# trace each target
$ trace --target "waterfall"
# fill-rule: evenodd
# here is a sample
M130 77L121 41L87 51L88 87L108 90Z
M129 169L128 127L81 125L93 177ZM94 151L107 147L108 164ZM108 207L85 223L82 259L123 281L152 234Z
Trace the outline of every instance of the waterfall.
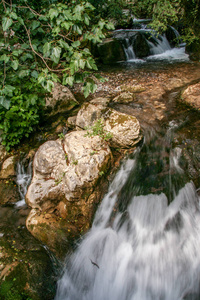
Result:
M127 61L130 60L136 59L136 56L134 52L133 47L130 40L127 38L125 38L124 43L124 49Z
M146 24L145 20L141 20L133 19L133 29L119 29L114 32L114 38L118 39L122 43L127 62L143 62L153 60L168 60L187 61L189 60L188 56L185 52L185 44L181 42L180 36L177 30L169 25L168 30L171 33L161 35L156 33Z
M189 181L180 162L181 152L179 148L171 149L168 132L163 141L161 137L153 137L150 141L146 141L142 147L133 153L132 157L125 161L116 175L96 214L91 230L85 236L72 256L67 258L66 267L59 282L55 300L164 300L199 299L200 275L200 213L199 200L193 183ZM168 193L166 188L171 189Z
M21 200L16 203L15 206L18 207L25 205L25 197L27 190L28 187L31 181L32 175L32 162L29 162L29 163L26 169L23 161L19 161L17 164L17 179L16 181L18 186L18 190L21 198Z

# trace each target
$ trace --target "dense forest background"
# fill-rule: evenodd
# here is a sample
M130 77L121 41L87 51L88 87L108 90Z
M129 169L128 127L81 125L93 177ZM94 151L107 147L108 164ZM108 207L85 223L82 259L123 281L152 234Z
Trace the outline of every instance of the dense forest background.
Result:
M159 32L164 32L169 24L178 29L187 44L187 50L194 54L193 57L199 59L200 47L200 5L199 0L139 0L135 1L121 0L91 0L85 1L73 0L69 1L47 0L38 1L14 0L1 1L0 6L1 25L0 30L0 129L2 143L8 151L21 142L22 137L28 137L40 120L45 102L43 96L51 91L55 81L71 87L75 83L82 83L85 97L96 90L96 79L103 80L97 72L96 62L91 52L92 45L101 42L108 32L116 28L131 26L127 21L133 16L137 18L146 18L151 19L151 28Z

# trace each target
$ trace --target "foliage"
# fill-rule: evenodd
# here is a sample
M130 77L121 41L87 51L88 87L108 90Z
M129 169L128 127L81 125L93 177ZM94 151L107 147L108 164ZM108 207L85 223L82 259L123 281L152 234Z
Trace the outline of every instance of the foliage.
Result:
M139 0L133 3L131 7L133 13L136 17L143 18L148 18L152 19L151 27L158 31L162 32L166 30L168 25L174 25L179 28L183 37L187 43L191 44L198 43L200 46L200 5L199 0L158 0L160 1L152 0Z
M89 1L96 9L96 13L102 17L105 18L112 18L119 21L119 19L121 19L123 15L122 9L126 6L126 1L122 0L111 0L107 1L103 0L89 0Z
M86 128L87 132L86 136L90 136L89 137L98 135L99 136L105 140L106 141L110 140L112 138L112 134L111 133L104 130L104 126L103 121L102 119L98 119L94 124L93 126L89 127Z
M18 144L23 136L28 136L40 119L40 113L44 104L44 94L51 91L55 82L60 82L64 85L72 86L75 82L82 83L85 97L94 92L97 86L95 81L102 78L97 75L97 80L93 73L97 68L96 64L89 49L90 44L100 42L104 36L104 30L113 28L110 23L100 19L95 23L91 17L95 8L89 2L79 1L69 1L65 4L54 0L33 1L29 4L24 0L6 2L2 0L0 4L1 21L0 36L0 74L1 78L0 91L0 129L4 132L1 136L8 150L15 145Z

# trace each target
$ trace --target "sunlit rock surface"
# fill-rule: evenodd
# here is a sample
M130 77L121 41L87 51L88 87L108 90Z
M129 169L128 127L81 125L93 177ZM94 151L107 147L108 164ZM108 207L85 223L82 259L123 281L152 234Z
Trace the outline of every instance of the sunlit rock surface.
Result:
M109 101L107 98L100 97L94 99L88 103L84 103L79 111L77 115L76 122L76 123L77 128L85 129L87 127L93 126L95 122L96 121L102 117L103 111L104 113L106 109Z
M66 239L66 230L75 235L83 229L88 228L94 211L94 207L99 200L93 193L96 185L103 175L109 170L112 160L112 156L111 151L107 143L98 136L88 137L86 131L75 131L65 135L64 140L49 141L43 144L36 153L33 164L33 178L28 190L26 197L27 204L32 208L32 210L27 220L27 227L32 234L55 250L56 246L58 240Z
M118 111L111 109L109 109L109 110L105 116L105 124L104 128L107 132L111 133L112 137L110 141L111 146L116 147L128 148L133 146L139 142L141 138L140 131L140 125L138 120L133 116L118 112Z

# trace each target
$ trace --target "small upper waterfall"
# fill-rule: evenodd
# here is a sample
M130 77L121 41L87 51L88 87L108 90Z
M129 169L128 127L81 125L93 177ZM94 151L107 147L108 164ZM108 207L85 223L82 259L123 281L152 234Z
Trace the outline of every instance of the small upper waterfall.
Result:
M59 281L55 300L182 300L199 300L200 290L200 211L199 200L193 183L188 180L184 172L184 165L180 162L181 154L181 149L177 148L172 149L169 139L172 135L170 127L165 138L154 136L150 140L146 139L142 147L123 163L110 186L109 190L98 209L91 229L81 242L75 253L67 259L66 267L62 277Z
M185 44L181 42L180 36L177 30L172 27L168 27L168 30L170 33L163 34L163 35L155 33L152 29L149 28L148 24L146 24L145 20L141 20L133 19L133 29L119 29L114 32L114 37L122 42L123 47L127 62L138 62L136 61L144 62L150 60L177 60L186 61L189 59L187 54L185 52ZM173 38L169 39L173 34Z
M27 190L28 187L31 181L32 175L32 162L29 162L28 166L26 168L23 161L24 160L17 162L17 183L19 192L21 199L21 200L16 203L16 206L19 207L25 205L25 197Z

